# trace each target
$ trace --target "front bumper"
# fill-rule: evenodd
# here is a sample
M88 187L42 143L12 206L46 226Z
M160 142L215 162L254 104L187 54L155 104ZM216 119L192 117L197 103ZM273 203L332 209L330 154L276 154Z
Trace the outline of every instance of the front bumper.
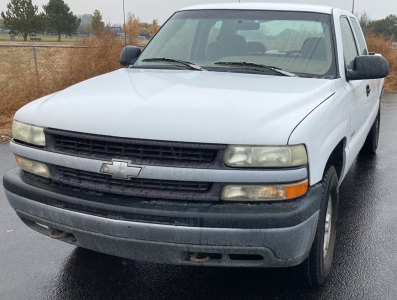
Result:
M145 200L139 205L132 198L128 205L120 205L113 196L98 195L67 190L44 180L42 182L36 181L19 169L14 169L5 175L3 181L8 201L26 225L39 232L49 235L50 231L47 227L68 233L70 235L60 240L85 248L104 253L136 260L175 264L219 266L241 266L280 267L297 265L307 258L313 241L317 225L319 204L321 200L322 192L321 184L314 186L302 197L292 202L281 204L264 204L254 205L237 203L229 204L195 204L191 202L178 203L177 205L165 204L161 210L157 209L143 208L149 202ZM198 253L210 259L201 260L191 259L191 253ZM84 211L78 207L92 207ZM153 201L149 206L157 207ZM124 211L130 214L117 214ZM151 213L151 218L145 217Z

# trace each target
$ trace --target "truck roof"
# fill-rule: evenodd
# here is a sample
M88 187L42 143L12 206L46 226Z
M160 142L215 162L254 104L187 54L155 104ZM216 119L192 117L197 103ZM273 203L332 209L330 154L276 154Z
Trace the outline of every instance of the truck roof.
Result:
M328 14L332 14L332 9L335 8L330 6L314 5L306 4L284 3L217 3L213 4L209 4L197 5L186 7L181 9L181 11L188 10L206 10L212 9L249 10L264 10L287 11L293 11L312 12Z

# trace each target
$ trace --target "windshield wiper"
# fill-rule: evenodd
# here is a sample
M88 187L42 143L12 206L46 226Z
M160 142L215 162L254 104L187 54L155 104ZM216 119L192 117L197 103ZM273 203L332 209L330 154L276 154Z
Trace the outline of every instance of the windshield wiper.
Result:
M249 62L218 62L214 64L217 65L231 65L241 66L258 67L267 69L272 71L276 73L284 76L295 77L299 77L299 76L295 74L290 72L284 71L282 69L270 66L260 64Z
M144 62L155 62L157 61L162 62L160 61L169 62L173 62L181 64L191 69L192 70L201 71L205 71L205 69L199 66L189 62L179 60L168 58L151 58L142 60Z

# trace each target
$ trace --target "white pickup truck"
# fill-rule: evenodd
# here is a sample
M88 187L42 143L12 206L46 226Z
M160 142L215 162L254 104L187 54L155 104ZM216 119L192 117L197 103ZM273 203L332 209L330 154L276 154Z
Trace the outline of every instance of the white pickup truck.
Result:
M381 101L384 79L389 73L388 63L381 55L368 52L362 31L355 15L337 8L322 6L260 3L250 4L234 3L188 7L177 12L168 20L142 53L138 47L127 46L120 55L120 62L125 68L86 81L28 104L16 113L10 146L20 167L7 173L3 180L8 201L26 225L53 238L95 251L137 260L184 265L242 267L296 267L305 283L320 285L330 273L334 250L339 197L338 189L358 153L374 154L378 145Z

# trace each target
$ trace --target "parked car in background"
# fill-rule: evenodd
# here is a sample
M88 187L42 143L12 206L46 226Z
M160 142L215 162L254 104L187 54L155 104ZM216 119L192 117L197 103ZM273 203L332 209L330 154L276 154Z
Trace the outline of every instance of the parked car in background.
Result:
M379 54L369 53L357 19L353 14L338 8L310 5L261 3L247 4L234 3L202 5L182 9L171 17L143 51L130 45L121 52L120 61L126 68L86 81L28 104L16 113L13 125L13 140L9 144L20 166L4 175L4 186L9 202L26 225L52 238L95 251L137 260L184 265L234 267L296 267L305 283L316 285L322 284L330 272L334 253L340 185L359 152L373 155L378 147L381 102L384 78L388 73L388 62Z

